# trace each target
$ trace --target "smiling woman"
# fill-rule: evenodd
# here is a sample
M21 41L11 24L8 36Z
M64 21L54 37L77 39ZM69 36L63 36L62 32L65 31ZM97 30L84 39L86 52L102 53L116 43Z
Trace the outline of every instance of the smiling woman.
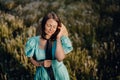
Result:
M54 19L50 19L48 20L47 21L45 27L46 38L48 38L49 39L52 35L52 33L53 35L57 28L57 23Z
M42 21L41 24L41 31L42 29L40 36L36 36L32 37L29 39L28 40L25 47L25 52L27 57L30 57L31 63L35 66L37 67L36 72L34 79L35 80L68 80L70 79L68 73L68 72L63 62L64 57L65 59L65 54L66 54L72 51L73 49L71 42L67 35L64 35L65 31L67 31L65 27L61 22L57 15L53 12L51 12L44 16Z

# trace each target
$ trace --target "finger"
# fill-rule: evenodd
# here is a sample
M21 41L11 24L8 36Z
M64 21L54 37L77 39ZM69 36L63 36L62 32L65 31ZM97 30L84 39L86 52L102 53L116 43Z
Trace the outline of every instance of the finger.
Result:
M45 60L44 63L44 67L50 67L51 63L51 60Z
M47 62L51 62L51 60L44 60Z
M61 29L61 27L58 27L58 29Z
M39 63L37 63L33 65L37 66L41 66L40 65Z

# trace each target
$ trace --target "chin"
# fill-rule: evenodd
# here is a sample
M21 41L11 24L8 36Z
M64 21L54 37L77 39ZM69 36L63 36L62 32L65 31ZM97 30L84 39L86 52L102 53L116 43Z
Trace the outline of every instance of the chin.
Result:
M50 36L54 35L53 34L52 32L51 34L47 34Z
M48 34L48 36L52 36L52 34Z
M46 35L51 36L55 33L49 33Z

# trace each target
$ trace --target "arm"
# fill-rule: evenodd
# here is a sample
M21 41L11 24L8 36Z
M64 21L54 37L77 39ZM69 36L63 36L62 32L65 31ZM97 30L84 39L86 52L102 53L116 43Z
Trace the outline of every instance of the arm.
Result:
M58 37L56 45L56 57L58 61L62 61L65 57L65 55L64 51L62 47L61 41Z
M31 57L30 56L30 60L33 65L37 67L42 66L46 67L50 67L51 64L51 60L38 61L35 60Z
M65 28L63 24L62 23L62 27L59 27L60 31L58 35L57 34L57 38L56 42L57 40L56 45L56 55L55 55L58 61L62 61L65 57L65 54L61 43L61 39L60 39L64 32L65 32L64 29L65 31L64 27ZM66 32L66 37L68 35Z
M36 67L40 66L49 67L51 65L51 61L50 60L40 61L36 61L33 57L36 43L35 38L36 37L31 37L33 38L30 38L27 42L25 46L25 53L27 57L29 57L30 62L35 66L38 66Z

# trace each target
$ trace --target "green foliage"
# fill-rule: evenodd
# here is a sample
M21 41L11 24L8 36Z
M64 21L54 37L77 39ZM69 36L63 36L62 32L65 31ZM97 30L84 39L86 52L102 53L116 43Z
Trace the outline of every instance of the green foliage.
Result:
M1 35L0 42L1 42L0 47L1 45L0 50L1 53L0 54L2 57L0 60L1 65L0 65L2 69L1 69L2 71L1 76L2 74L2 79L6 79L4 80L11 79L9 80L14 79L19 79L19 77L15 77L21 74L24 74L22 75L21 76L21 80L22 78L24 79L28 79L31 77L27 76L25 78L25 75L28 75L28 71L26 70L28 69L32 72L33 72L34 69L31 66L28 62L28 60L25 55L24 52L24 44L26 43L27 37L31 37L31 36L35 35L35 29L34 27L26 28L24 24L23 25L23 20L19 18L9 14L2 12L1 15L0 22L1 20L0 25L0 37ZM32 73L30 73L29 74L30 75L34 74ZM25 72L25 73L22 72L26 71Z
M37 35L39 35L39 25L42 18L44 14L50 11L54 11L60 16L61 20L66 26L69 32L69 36L72 42L74 49L71 53L67 55L65 60L64 62L69 72L71 80L119 80L120 78L120 59L119 61L120 53L120 48L119 50L120 44L120 13L119 6L120 2L117 0L113 1L113 0L79 0L55 0L57 1L49 0L39 0L41 1L35 0L36 1L31 0L27 0L23 1L19 0L0 0L0 55L1 56L0 61L0 79L3 80L33 80L33 76L35 71L35 67L33 66L25 55L24 51L24 47L26 42L29 37L34 36L35 36L37 31Z
M77 79L81 80L85 80L83 79L87 80L92 79L92 80L97 78L97 74L96 74L98 69L97 68L97 63L96 59L94 59L88 54L88 50L84 49L83 50L79 49L77 49L77 50L72 52L72 53L68 55L66 61L65 59L65 64L66 64L68 69L71 76L71 80L79 80Z

